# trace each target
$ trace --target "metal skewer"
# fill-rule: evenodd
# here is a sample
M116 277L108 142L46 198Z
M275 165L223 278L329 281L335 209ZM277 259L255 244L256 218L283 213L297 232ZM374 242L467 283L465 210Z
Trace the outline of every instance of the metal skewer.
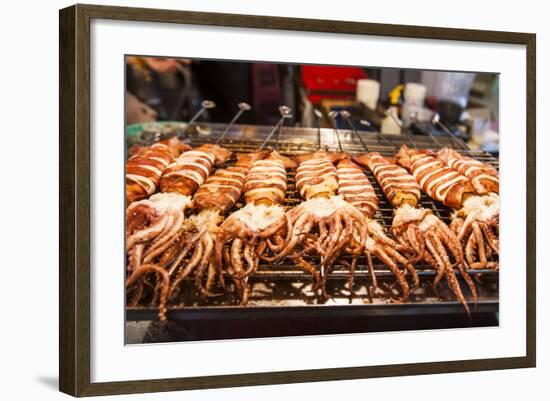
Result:
M210 100L204 100L201 104L201 108L189 121L186 127L178 136L179 139L183 139L185 137L188 130L191 125L208 109L212 109L216 107L216 103Z
M394 121L401 129L402 133L405 131L406 133L407 138L410 144L416 149L417 149L417 145L416 144L412 139L410 132L408 130L404 130L403 131L403 127L401 121L394 116L393 113L390 112L390 109L386 109L384 113L386 116L390 116Z
M220 143L221 141L230 130L236 122L241 115L246 111L247 111L251 110L251 106L247 103L243 102L238 103L238 105L239 110L238 111L230 122L227 126L223 133L222 133L216 141L216 144Z
M362 119L360 120L360 124L366 127L370 130L371 127L372 129L372 125L368 120Z
M321 149L322 145L321 132L321 123L323 116L321 111L317 109L314 109L314 113L317 119L318 139L318 149Z
M427 134L438 147L438 148L442 148L443 146L435 137L431 132L430 130L426 130L422 128L422 131ZM410 118L413 123L418 122L418 113L416 112L414 112L410 114Z
M359 139L361 144L366 151L370 152L367 145L366 144L355 128L351 120L351 114L346 110L341 110L340 112L340 116L344 119L349 126L353 134Z
M333 124L333 128L336 135L340 152L343 152L343 150L342 146L338 129L337 130L336 117L337 117L339 113L336 111L333 110L329 112L328 115L331 120Z
M292 118L291 109L287 106L283 106L285 105L279 107L279 111L281 115L281 118L273 128L266 138L264 140L260 146L259 149L263 149L267 143L276 131L284 124L284 120L288 118ZM277 145L278 147L279 138L280 130L277 136Z
M436 125L440 127L444 132L452 138L453 142L458 143L463 149L468 150L470 149L466 143L460 138L453 134L444 124L440 122L440 117L437 113L433 116L432 120L432 124L435 126Z
M279 107L279 111L282 117L282 120L278 130L277 133L275 148L277 150L279 150L279 143L280 137L284 124L284 120L287 118L292 118L291 110L288 106L284 105Z
M378 143L383 142L387 144L396 150L398 150L397 146L394 143L388 139L378 131L376 131L376 134ZM373 127L372 126L369 121L363 119L359 122L364 126L369 128Z

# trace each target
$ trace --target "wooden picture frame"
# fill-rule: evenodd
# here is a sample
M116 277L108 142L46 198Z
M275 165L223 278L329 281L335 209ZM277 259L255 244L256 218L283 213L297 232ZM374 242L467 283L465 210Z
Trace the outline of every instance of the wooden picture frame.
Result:
M59 387L62 392L75 396L85 396L258 385L336 380L517 368L534 367L536 361L535 258L536 236L536 137L535 132L536 110L536 38L535 34L335 21L179 11L86 5L77 5L60 10L60 76L60 173L59 178L60 268ZM186 24L350 34L515 44L526 46L527 98L526 138L527 144L527 164L526 267L526 356L518 357L358 367L340 368L198 377L90 383L90 209L90 21L95 18L102 19Z

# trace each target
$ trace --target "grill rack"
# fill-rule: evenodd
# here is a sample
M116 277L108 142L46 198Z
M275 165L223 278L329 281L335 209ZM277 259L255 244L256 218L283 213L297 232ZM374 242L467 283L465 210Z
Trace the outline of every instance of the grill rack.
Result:
M252 288L249 306L296 306L316 304L320 301L311 289L311 276L287 261L276 264L262 263L257 272L248 279ZM359 134L369 151L392 157L402 144L423 149L439 150L440 145L452 147L460 153L488 163L498 169L498 160L486 152L466 149L463 143L446 136L438 136L436 141L432 136L416 135L389 136L362 130ZM353 293L345 285L349 276L348 264L350 258L340 257L327 277L327 289L331 298L325 303L388 303L387 297L370 294L370 278L364 257L359 258L355 272L355 285ZM320 129L285 127L267 145L277 145L280 153L289 156L312 152L320 148L317 137L321 137L322 147L329 151L339 151L337 133L331 129ZM235 125L226 135L221 145L237 153L256 151L270 131L270 127ZM478 280L479 298L481 302L498 302L498 271L477 269L468 271ZM429 265L417 264L415 268L421 280L421 288L410 297L408 303L432 303L442 301L431 291L431 281L435 276L435 271ZM234 306L233 295L229 295L205 301L196 296L195 291L180 291L179 305L172 308L195 306L200 308ZM210 124L206 126L198 126L189 133L185 141L193 147L208 143L214 143L227 126L223 124ZM387 230L391 225L393 217L393 207L386 199L378 183L370 170L364 169L379 199L379 208L374 218ZM367 151L351 130L338 129L343 150L353 155ZM418 206L430 209L445 222L449 223L451 210L423 193ZM288 186L284 207L289 209L302 202L294 187L294 169L288 173ZM386 266L375 261L375 275L382 286L394 281L394 276ZM445 300L454 300L452 294L440 286L440 293ZM227 215L244 206L242 198ZM457 274L465 295L469 293L461 277ZM231 165L235 160L231 160L219 168ZM315 258L309 258L310 263L319 263ZM279 143L274 142L279 137Z

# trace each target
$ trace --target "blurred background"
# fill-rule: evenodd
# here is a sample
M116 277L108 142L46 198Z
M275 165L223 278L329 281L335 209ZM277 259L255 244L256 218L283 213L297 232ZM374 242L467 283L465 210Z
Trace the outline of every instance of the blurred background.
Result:
M229 124L239 111L238 123L260 126L275 125L281 117L279 106L284 105L292 109L292 116L285 125L300 127L328 127L349 128L350 124L356 129L378 132L389 135L411 134L438 136L453 135L467 143L471 149L481 149L498 155L499 134L499 74L487 73L453 72L371 67L352 67L223 61L133 56L126 56L126 126L131 126L154 122L184 122L191 121ZM349 119L331 118L331 111L349 111Z

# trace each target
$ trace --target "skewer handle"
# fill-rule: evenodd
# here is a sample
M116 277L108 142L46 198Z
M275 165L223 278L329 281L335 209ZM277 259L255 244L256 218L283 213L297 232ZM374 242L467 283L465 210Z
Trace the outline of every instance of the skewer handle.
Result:
M367 146L355 128L352 121L351 120L351 115L347 110L343 110L339 112L341 116L342 116L349 126L353 134L359 139L361 144L366 151L370 152Z
M240 102L239 104L238 102L238 109L239 109L224 131L216 141L216 144L220 143L221 141L233 126L241 115L246 111L248 111L252 109L250 105L248 103L244 102Z
M318 149L321 149L322 145L321 130L321 121L323 117L322 113L320 110L316 109L314 109L314 113L317 119L318 137Z
M440 127L445 133L451 137L453 141L459 144L463 149L468 150L469 150L469 148L467 144L460 138L453 134L444 124L440 122L440 117L437 113L433 116L432 120L432 124L435 126L436 125Z
M188 130L191 125L208 109L212 109L216 107L216 103L210 100L203 100L201 104L201 108L189 121L186 128L181 132L178 136L179 139L183 139L185 137Z
M275 147L278 151L279 147L279 142L282 129L284 125L284 120L288 118L288 119L292 118L291 108L285 105L283 105L279 107L279 111L281 115L281 122L277 131L277 134Z
M333 128L336 135L340 152L343 152L343 150L342 146L338 129L337 130L336 117L337 117L339 113L336 111L333 110L329 112L328 115L331 120L333 124Z
M292 118L292 110L287 106L284 105L279 107L279 111L281 115L281 118L273 128L264 140L260 146L259 149L263 149L267 143L273 135L283 124L285 119L290 118ZM279 135L278 133L277 139L277 143L278 143Z
M438 147L438 148L442 148L443 147L442 145L429 130L422 130L426 133L427 133L432 140ZM413 112L410 116L410 120L414 123L414 122L418 122L418 114L417 112Z

